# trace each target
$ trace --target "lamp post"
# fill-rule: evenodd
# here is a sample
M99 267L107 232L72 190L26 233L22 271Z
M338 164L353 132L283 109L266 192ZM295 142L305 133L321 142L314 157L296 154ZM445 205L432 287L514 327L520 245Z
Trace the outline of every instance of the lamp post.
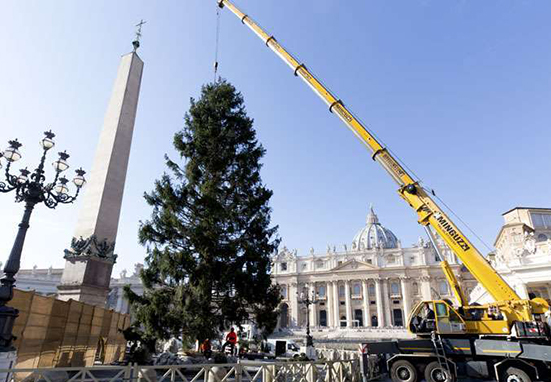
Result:
M309 306L316 304L320 301L318 300L316 292L312 290L311 297L308 291L308 284L306 284L301 292L297 292L298 299L298 303L304 305L306 308L306 347L313 347L313 338L310 332L310 318L309 320L310 311Z
M47 131L40 143L43 152L39 165L32 173L26 168L19 170L20 175L13 175L10 171L12 164L22 158L19 150L22 145L17 139L9 141L9 147L0 154L0 158L4 158L7 162L5 173L5 180L0 181L0 192L7 193L14 191L16 203L24 202L25 206L24 213L12 248L6 264L3 270L4 276L0 281L0 351L14 351L13 342L15 338L12 333L13 326L19 310L6 305L13 297L13 290L15 282L15 276L19 270L22 250L32 211L37 204L43 203L49 208L53 209L59 204L66 204L71 203L78 197L80 190L86 183L84 176L85 172L82 168L75 170L76 174L73 180L77 190L73 196L69 196L68 179L60 174L69 168L67 161L69 155L64 151L59 153L59 158L52 163L55 171L55 179L50 183L46 183L45 171L44 167L47 154L55 145L53 132ZM2 161L0 160L0 168L2 167Z

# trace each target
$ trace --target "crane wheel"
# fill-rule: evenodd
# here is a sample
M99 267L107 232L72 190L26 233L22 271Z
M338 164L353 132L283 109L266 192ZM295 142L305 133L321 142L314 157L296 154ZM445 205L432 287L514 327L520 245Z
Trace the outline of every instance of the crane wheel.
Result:
M406 360L398 360L391 365L390 375L393 382L417 382L418 379L417 370L413 364Z
M501 376L500 381L505 382L532 382L532 380L528 374L524 371L518 368L512 367L510 367L505 370Z
M455 382L455 377L448 371L441 367L439 361L433 361L426 366L424 373L426 382Z

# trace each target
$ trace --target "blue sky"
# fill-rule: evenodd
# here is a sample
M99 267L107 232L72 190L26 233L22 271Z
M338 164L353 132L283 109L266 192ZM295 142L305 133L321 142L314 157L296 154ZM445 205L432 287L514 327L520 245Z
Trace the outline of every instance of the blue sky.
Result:
M551 3L542 1L493 1L377 0L265 1L239 0L238 4L310 68L491 246L501 225L501 213L517 205L550 207L551 119ZM216 13L215 0L159 1L34 1L10 0L0 3L0 143L17 136L23 144L21 165L34 167L39 153L37 142L45 129L52 128L57 134L57 148L69 150L72 167L90 168L120 56L130 50L135 23L145 18L140 55L145 63L144 73L116 252L120 255L115 273L143 260L145 252L135 239L139 220L147 219L150 213L141 196L164 170L163 154L172 154L172 135L181 128L190 97L198 95L202 84L212 80ZM411 210L396 194L395 185L369 156L367 151L326 107L290 70L226 9L222 12L219 60L220 74L234 84L244 95L249 115L254 118L259 138L267 150L262 178L273 191L273 222L279 225L283 243L305 255L311 246L323 254L327 245L349 244L363 224L371 202L383 223L408 246L422 233ZM80 208L78 204L50 210L41 205L35 210L25 244L23 266L63 266L63 249L69 245ZM0 196L0 259L6 260L24 207L9 194Z

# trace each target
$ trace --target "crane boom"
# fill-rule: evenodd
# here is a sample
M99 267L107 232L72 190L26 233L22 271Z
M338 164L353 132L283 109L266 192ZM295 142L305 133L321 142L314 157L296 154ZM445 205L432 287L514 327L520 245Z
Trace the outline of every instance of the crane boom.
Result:
M406 170L360 121L353 114L338 97L330 92L305 66L286 50L282 46L273 35L269 34L264 30L250 17L241 11L230 0L217 0L220 7L226 7L233 13L247 26L277 55L293 70L294 74L302 79L325 103L328 107L330 112L338 116L371 152L372 158L382 166L399 186L399 194L418 213L418 222L423 225L432 227L459 258L471 273L485 288L496 301L511 300L521 300L517 294L492 267L488 262L422 187L414 180Z

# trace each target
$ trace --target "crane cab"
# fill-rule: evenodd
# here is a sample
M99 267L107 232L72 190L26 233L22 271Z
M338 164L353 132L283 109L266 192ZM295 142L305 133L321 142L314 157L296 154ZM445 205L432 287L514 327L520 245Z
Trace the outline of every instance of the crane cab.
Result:
M443 300L437 300L435 301L423 301L417 304L412 311L408 324L408 328L410 332L419 336L430 336L432 332L448 335L459 334L466 334L466 324L464 319L460 313L447 301Z

